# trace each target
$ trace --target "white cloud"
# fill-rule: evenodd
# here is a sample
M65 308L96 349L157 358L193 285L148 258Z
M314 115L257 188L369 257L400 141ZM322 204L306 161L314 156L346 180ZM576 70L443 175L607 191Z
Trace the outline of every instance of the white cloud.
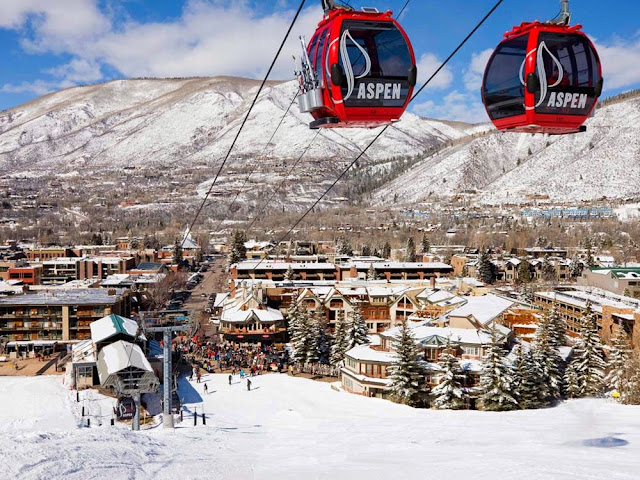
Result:
M419 115L431 118L461 121L469 123L480 123L489 121L484 107L477 94L465 93L455 90L443 97L441 102L437 103L431 100L418 104L413 107L413 111Z
M439 60L436 55L430 53L422 54L417 62L418 74L418 83L422 84L427 81L436 70L442 65L442 61ZM449 67L444 67L434 78L428 85L427 89L445 89L451 86L453 79L453 73Z
M472 54L471 62L464 75L464 81L466 89L473 92L479 92L481 88L485 69L488 61L494 49L487 49L480 52Z
M2 87L4 91L23 91L42 92L46 86L54 89L56 84L94 82L102 79L102 68L107 66L128 77L172 77L230 75L260 77L264 75L293 17L294 11L279 10L273 14L260 17L252 13L245 2L212 0L188 0L180 18L170 22L140 23L131 20L117 26L98 6L97 0L0 0L0 28L15 29L21 37L21 44L26 52L35 54L50 53L72 55L72 59L68 64L43 72L60 78ZM292 54L299 55L298 35L303 34L309 39L322 15L320 7L314 6L303 11L271 76L272 79L293 77Z
M635 86L640 82L640 47L640 38L633 41L625 41L616 39L608 43L601 43L597 42L595 45L601 59L603 71L605 89L614 89Z

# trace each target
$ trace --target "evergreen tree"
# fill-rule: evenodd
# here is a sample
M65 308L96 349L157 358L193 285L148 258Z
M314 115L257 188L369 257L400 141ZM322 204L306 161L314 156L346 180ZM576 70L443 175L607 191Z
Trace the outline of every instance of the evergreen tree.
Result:
M518 266L517 272L518 281L522 283L527 283L531 282L532 278L531 265L529 261L525 258L523 258Z
M183 252L181 243L177 240L174 242L173 257L172 259L174 264L181 266L183 261Z
M286 271L284 276L284 280L289 281L293 281L294 277L294 272L291 266L289 265Z
M584 266L582 262L578 256L574 256L571 262L570 270L570 274L571 278L576 278L581 276L583 271Z
M565 391L565 396L568 398L577 398L581 396L581 390L579 378L575 362L570 362L566 370L565 375L564 381Z
M540 399L546 395L546 387L542 383L542 376L530 350L526 349L520 345L515 348L514 373L513 378L514 380L513 393L521 409L533 409L541 407L545 403Z
M246 258L246 236L244 231L234 231L232 239L228 257L229 265L237 264L238 263Z
M297 336L300 326L301 320L301 316L307 314L302 310L304 309L294 302L289 308L287 312L287 332L290 340L293 342L293 339Z
M587 236L585 239L584 243L584 247L586 251L586 264L588 268L591 268L595 266L595 261L593 255L593 247L592 243L591 238Z
M382 253L382 257L385 259L390 259L391 255L391 247L388 241L386 241L383 247Z
M294 350L293 355L294 362L305 364L310 356L314 356L316 352L311 352L312 348L312 330L311 332L313 312L306 311L306 309L301 309L293 335L291 342Z
M482 369L480 379L480 387L482 391L480 402L483 410L500 411L517 409L517 401L513 395L513 379L510 367L507 366L504 351L497 341L497 336L494 328L492 335L492 343L482 363Z
M143 240L143 245L145 249L149 249L152 248L152 241L148 234L145 234Z
M596 316L592 311L589 304L585 313L582 319L579 336L575 344L572 359L570 364L575 372L577 384L577 388L578 396L592 396L600 394L603 387L606 365L604 358L603 347L598 333ZM570 386L569 389L574 389L574 386Z
M393 341L393 348L396 354L396 358L390 367L391 393L391 397L394 401L412 406L419 405L426 387L426 372L422 364L420 357L420 351L416 344L411 331L406 320L403 320L399 333Z
M370 246L365 244L365 245L362 246L361 251L361 255L364 256L371 256L371 248Z
M353 249L351 245L344 236L339 236L336 241L336 254L342 256L349 256L349 257L353 256Z
M630 291L628 287L624 289L623 296L631 298L632 296Z
M532 348L532 355L538 369L542 385L540 389L540 401L544 404L548 404L560 399L563 389L563 384L566 366L565 362L558 349L566 343L566 325L555 304L544 315L538 326Z
M138 238L137 237L133 237L130 242L129 245L130 250L138 250L140 247L140 243Z
M542 267L542 279L548 282L552 282L556 280L556 271L554 266L551 262L548 256L545 256L543 260Z
M316 311L311 326L311 351L307 358L310 363L328 363L331 349L330 340L327 330L327 323L324 316L320 311Z
M421 243L421 249L423 253L429 253L430 251L431 246L426 234L423 234L422 240Z
M407 245L406 245L404 261L407 262L416 262L417 259L416 254L415 246L414 242L413 237L409 237L407 241Z
M334 337L333 343L331 349L330 363L335 366L344 361L344 357L349 348L349 344L347 336L347 323L343 311L339 310L336 314Z
M560 313L555 302L548 313L547 319L549 340L551 345L557 349L567 344L567 336L566 332L567 328L566 322L564 318Z
M367 281L373 281L377 279L377 274L375 269L373 263L371 263L369 268L367 272Z
M605 379L605 384L608 390L614 390L620 393L626 390L628 379L627 371L633 352L628 340L628 336L623 328L619 328L613 342L608 364L609 369Z
M477 271L478 279L484 283L488 285L494 283L495 279L495 267L491 261L489 253L487 250L482 250L479 255L478 260L478 266Z
M433 388L431 393L433 400L432 404L435 408L444 409L461 409L465 407L465 402L467 395L464 388L464 376L462 370L456 357L447 351L445 351L439 357L439 363L442 369L442 374L441 381L437 386Z
M369 344L370 342L368 335L368 328L361 311L357 306L353 311L349 313L349 322L347 332L347 340L349 348L350 349L358 345Z

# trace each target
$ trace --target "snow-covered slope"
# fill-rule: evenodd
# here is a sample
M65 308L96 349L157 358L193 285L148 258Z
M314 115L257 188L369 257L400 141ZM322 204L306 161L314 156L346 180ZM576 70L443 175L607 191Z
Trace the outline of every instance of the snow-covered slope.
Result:
M466 190L478 190L482 201L491 202L523 200L529 195L548 195L551 199L573 201L598 199L602 197L617 198L639 195L640 187L634 179L640 178L640 98L633 98L604 106L597 111L595 116L587 121L587 132L574 135L554 136L489 132L474 139L467 137L450 148L445 149L417 164L415 168L379 189L374 196L376 202L383 203L391 202L396 193L398 198L413 202L424 200L431 194L451 195Z
M219 162L228 149L259 85L257 81L228 77L157 80L125 80L90 86L73 88L48 95L0 114L0 166L11 168L14 172L29 169L71 169L79 166L106 167L211 164ZM263 92L234 150L234 158L246 158L260 154L295 93L296 83L270 83ZM399 126L390 130L369 155L376 159L416 153L447 140L464 136L463 129L407 114ZM282 159L297 158L315 134L306 127L311 116L299 114L296 103L267 151L267 157ZM308 154L308 158L345 160L354 156L378 131L352 130L348 132L323 132Z
M74 402L75 394L64 389L59 377L18 378L0 377L0 459L3 465L2 478L37 479L229 479L390 479L446 478L452 480L518 479L522 480L577 479L637 479L640 466L640 441L639 408L610 403L603 399L586 399L566 402L556 408L508 412L418 410L384 400L353 395L331 389L329 384L283 375L272 374L252 378L252 391L237 379L229 386L226 375L204 375L209 394L203 394L204 385L180 381L179 394L185 401L185 421L172 431L146 426L143 432L131 432L125 425L109 426L110 409L96 410L94 401L83 401L91 418L91 428L82 427L80 404ZM207 414L207 424L193 427L192 412ZM81 392L81 398L97 396L97 391Z

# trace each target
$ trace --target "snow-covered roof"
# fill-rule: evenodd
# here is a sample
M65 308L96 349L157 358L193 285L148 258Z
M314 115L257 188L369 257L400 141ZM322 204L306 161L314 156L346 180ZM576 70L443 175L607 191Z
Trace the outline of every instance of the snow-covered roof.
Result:
M501 314L506 310L514 305L515 302L492 294L478 297L469 296L464 298L467 302L463 305L448 313L448 317L465 317L472 316L484 325Z
M214 308L218 308L222 307L225 301L229 296L231 294L227 293L216 293L215 299L214 302Z
M258 265L259 262L246 261L235 264L235 268L240 271L243 270L254 270L258 271L263 270L273 270L286 271L290 268L293 270L335 270L335 265L331 263L317 263L313 262L307 263L291 263L283 262L263 261Z
M240 323L245 323L257 319L261 322L266 323L276 322L284 320L282 313L278 310L268 307L264 309L252 308L245 310L232 310L230 311L226 310L222 312L221 320L225 322Z
M372 265L375 270L391 270L395 269L408 270L446 269L451 270L453 269L450 265L440 262L348 262L340 265L340 270L349 269L353 267L359 270L369 269Z
M129 367L133 367L142 370L153 372L152 368L141 349L138 345L123 341L119 341L102 348L99 353L99 361L103 362L109 375L117 373Z
M89 339L80 341L72 346L72 363L91 363L96 361L96 356L95 345L93 341Z
M372 348L370 345L358 345L345 353L345 355L355 360L368 362L391 363L397 358L396 352L384 351Z
M43 287L44 289L37 292L24 295L20 295L4 298L0 298L0 305L29 305L38 306L61 305L112 305L121 299L121 295L125 293L125 289L115 289L115 295L110 294L110 289L93 288L85 289L64 289L56 287Z
M110 314L90 324L92 340L96 343L102 342L118 334L124 334L135 339L138 329L138 324L134 320L114 314Z
M536 295L554 301L558 301L584 308L590 302L593 311L601 313L603 305L624 309L633 309L640 312L640 300L618 295L608 291L600 289L588 287L588 290L583 290L578 287L574 289L560 292L556 291L550 292L536 292Z

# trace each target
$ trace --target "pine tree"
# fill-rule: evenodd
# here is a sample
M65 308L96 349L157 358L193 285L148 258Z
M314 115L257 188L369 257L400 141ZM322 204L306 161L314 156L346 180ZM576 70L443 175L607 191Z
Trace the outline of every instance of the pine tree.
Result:
M334 337L333 343L331 349L330 363L335 366L343 362L346 351L349 349L349 345L347 337L347 325L343 311L338 310L336 314Z
M533 409L541 407L545 404L540 398L545 396L546 388L542 383L541 373L530 351L520 345L515 349L514 372L513 378L514 382L513 390L514 395L521 409Z
M619 328L613 342L608 364L609 369L605 379L605 385L608 390L614 390L620 393L626 389L628 380L627 369L633 354L631 347L628 340L628 336L623 328Z
M289 308L287 312L287 332L290 340L293 342L293 340L296 336L300 327L301 316L307 314L303 310L298 304L294 302Z
M367 272L367 281L373 281L377 279L377 274L374 266L372 262Z
M578 256L574 256L572 259L570 269L570 274L571 278L576 278L581 276L583 271L584 266L583 263Z
M353 249L350 243L343 236L339 236L336 241L336 254L342 256L349 256L349 257L353 256Z
M540 399L545 404L549 404L560 399L562 390L563 379L565 368L565 363L559 352L558 348L559 344L562 340L562 335L556 331L560 323L559 316L556 308L545 313L538 326L532 348L532 355L540 374L542 385L540 391Z
M368 336L368 328L361 311L357 307L351 312L349 312L349 322L347 332L347 341L350 349L356 346L370 343Z
M491 263L489 252L486 250L482 250L479 255L478 262L477 274L479 280L486 284L490 284L494 283L495 279L495 268L492 262Z
M604 358L603 347L598 333L596 316L592 311L589 304L585 313L582 319L580 333L574 347L573 356L570 364L575 372L578 389L578 396L592 396L600 394L603 387L606 365Z
M330 340L327 330L327 323L324 317L320 311L316 311L311 326L311 351L307 358L310 363L328 363L331 349Z
M365 244L364 244L361 249L361 255L366 257L367 256L371 256L371 248L369 245Z
M628 287L626 288L625 289L623 293L623 296L631 298L632 296L629 288Z
M234 231L229 252L228 259L230 265L236 264L246 258L246 237L244 231Z
M420 351L416 344L411 331L406 320L403 320L399 333L393 341L393 348L396 354L396 358L393 362L389 369L390 373L391 386L391 397L394 401L412 406L416 406L421 402L421 398L426 388L426 372L420 360Z
M294 273L293 268L289 265L285 273L284 278L285 281L293 281L294 277Z
M173 254L173 263L179 266L182 264L183 260L183 252L181 243L177 240L176 240L174 245Z
M595 261L593 255L593 251L592 253L593 247L592 242L590 237L586 237L584 243L584 247L586 251L586 263L587 267L591 268L595 265Z
M301 309L293 335L291 342L294 350L293 354L293 358L296 363L301 363L303 364L308 361L309 356L313 356L311 351L312 341L311 328L313 313L305 310L306 309Z
M386 241L383 247L382 256L385 259L390 259L391 255L391 247L388 241Z
M519 282L524 283L528 283L532 280L531 265L528 260L523 258L518 266L517 274Z
M421 249L423 253L429 253L430 251L431 246L426 234L423 234L423 235L421 243Z
M570 362L566 370L565 375L564 381L565 389L565 396L568 398L577 398L581 396L581 389L578 372L577 371L575 362Z
M566 321L559 311L556 303L554 302L548 314L548 332L551 345L557 349L567 344L567 336L566 332L567 328Z
M548 282L552 282L556 280L556 271L554 266L551 262L548 256L545 256L543 260L542 266L541 270L542 270L542 279Z
M432 404L435 408L444 409L460 409L464 408L467 395L464 389L464 376L462 370L456 357L447 351L445 351L439 357L439 363L442 369L442 374L441 381L437 386L433 388L431 393L433 400Z
M407 262L416 262L417 257L416 256L415 244L414 243L413 237L409 237L407 241L407 245L406 245L404 261Z
M483 410L498 411L512 410L518 407L517 401L513 395L513 379L510 367L507 366L504 351L497 341L497 336L494 329L492 336L492 342L482 363L482 369L480 379L480 387L482 391L480 402Z

